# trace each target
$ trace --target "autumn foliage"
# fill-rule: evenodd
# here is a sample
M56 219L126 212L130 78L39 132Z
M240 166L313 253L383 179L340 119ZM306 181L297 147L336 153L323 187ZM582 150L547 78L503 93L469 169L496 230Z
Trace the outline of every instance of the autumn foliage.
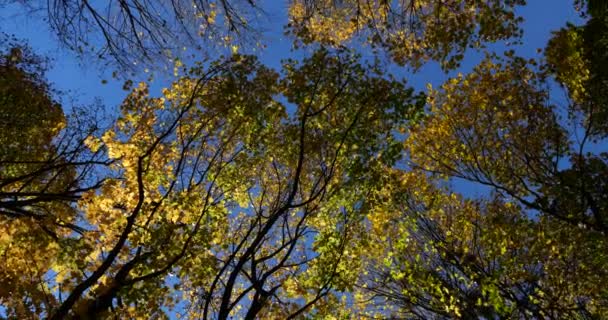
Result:
M426 62L438 62L444 70L457 69L469 49L482 49L489 43L503 40L520 41L522 34L517 8L526 2L515 0L326 1L300 0L289 2L287 31L297 48L306 48L304 58L283 60L279 71L265 66L255 56L236 53L210 62L192 63L159 93L147 82L125 82L126 97L114 117L101 119L89 108L62 109L60 96L44 79L45 59L33 54L27 45L7 37L0 58L0 316L12 319L180 319L602 319L608 317L608 203L607 104L605 100L608 7L600 0L576 1L577 9L587 17L584 26L567 25L555 32L538 58L521 58L510 47L505 53L487 52L474 68L418 93L392 71L393 67L417 73ZM180 28L155 24L173 14L154 16L138 1L128 1L106 15L84 0L81 12L70 6L61 7L84 20L52 21L56 25L90 24L94 16L110 56L145 52ZM257 2L197 1L192 12L176 1L177 26L202 25L201 34L235 45L236 31L247 32L247 12L257 10ZM103 33L111 17L124 21L111 33ZM376 59L364 59L356 50L370 45ZM77 47L80 34L61 34Z

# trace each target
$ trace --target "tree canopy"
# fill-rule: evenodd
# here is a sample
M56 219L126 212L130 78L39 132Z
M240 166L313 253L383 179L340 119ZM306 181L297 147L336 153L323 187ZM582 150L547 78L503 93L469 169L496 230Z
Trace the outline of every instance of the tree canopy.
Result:
M32 12L39 12L52 29L59 41L75 52L113 62L123 69L139 64L156 65L182 57L185 49L202 54L212 46L236 47L242 43L245 47L264 46L263 31L277 27L266 22L275 18L267 13L265 7L286 6L289 23L283 28L286 33L295 36L294 41L302 44L319 43L335 47L355 39L382 49L399 64L418 68L426 61L439 60L446 69L456 68L462 59L467 48L481 48L489 42L521 37L519 25L522 19L515 14L516 7L526 4L524 0L485 0L481 1L437 0L382 1L374 0L350 0L346 1L310 0L269 1L249 0L193 0L175 0L168 2L156 0L125 0L105 2L64 0L40 1L5 0L6 4L17 3Z
M498 40L520 41L522 32L516 7L526 5L524 0L314 1L289 1L287 31L297 48L307 48L301 58L285 59L277 70L262 64L257 56L237 53L208 62L191 63L158 93L146 82L125 81L126 96L114 118L99 118L94 107L75 107L68 113L61 104L69 93L55 91L45 78L47 62L24 43L6 36L0 55L0 267L0 317L12 319L235 319L605 319L608 313L608 201L607 104L605 100L608 6L601 0L574 1L585 22L581 25L567 24L554 32L537 58L521 57L510 47L503 53L488 50L475 67L417 93L394 69L417 72L424 63L435 61L445 70L458 69L469 48L481 49ZM221 35L220 39L257 31L249 16L261 8L256 1L227 1L163 2L134 0L104 3L61 0L47 3L50 22L63 40L76 48L97 32L103 39L90 44L120 63L136 57L158 61L150 52L168 50L182 40ZM374 58L365 60L359 52L363 44L372 46ZM467 190L471 185L483 188L481 195Z

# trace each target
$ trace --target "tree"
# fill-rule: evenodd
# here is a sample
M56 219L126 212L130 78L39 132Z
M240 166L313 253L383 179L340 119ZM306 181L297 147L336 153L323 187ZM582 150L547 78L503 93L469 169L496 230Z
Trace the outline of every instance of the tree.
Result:
M370 275L360 281L361 295L374 300L365 311L374 312L380 306L389 306L379 312L418 318L433 318L598 319L606 316L608 303L606 293L597 283L603 283L606 278L606 155L589 144L601 142L604 136L601 115L604 108L600 94L602 67L591 62L602 57L592 49L602 45L603 33L582 33L593 25L597 27L601 5L589 2L592 18L585 28L568 27L557 32L546 50L546 64L516 57L509 51L503 59L490 54L469 74L456 76L437 89L429 89L428 113L419 124L412 126L405 144L413 172L393 174L396 181L383 191L396 201L369 214L378 225L376 238L379 255L369 255ZM488 187L489 195L472 199L464 197L442 183L446 178L463 180ZM552 103L548 82L555 80L567 89L569 105L562 109Z
M546 54L549 70L566 89L572 100L572 108L582 113L588 123L583 125L587 131L586 136L605 138L606 133L607 105L603 94L607 84L607 77L606 62L608 58L605 53L605 49L608 44L606 33L608 29L608 9L603 1L585 1L589 4L586 13L591 17L585 26L575 26L570 24L555 33L548 45Z
M72 1L65 0L43 1L26 1L14 0L7 3L15 2L21 3L25 9L35 12L45 12L44 18L56 34L60 42L79 54L92 54L96 57L115 62L123 69L131 69L136 65L155 65L181 57L185 48L200 49L201 43L227 45L231 44L239 38L244 41L255 36L256 31L255 14L261 13L254 1L234 1L226 0L216 1L200 0L190 1L124 0L100 3L86 0Z
M101 183L93 174L96 166L106 164L98 159L98 154L88 152L83 142L87 135L94 131L94 122L88 121L85 117L65 116L61 107L52 97L54 93L44 79L44 59L33 54L28 46L3 34L2 38L5 46L0 54L0 228L1 235L0 248L4 262L0 270L0 300L8 306L16 304L13 310L17 315L22 315L22 308L38 310L49 303L42 279L60 252L60 242L69 240L70 234L84 231L74 206L84 192L97 188Z
M10 47L8 52L2 54L0 64L2 75L0 79L2 126L0 157L0 164L4 174L0 179L1 194L0 213L6 217L17 218L31 218L40 222L41 227L46 229L46 223L74 230L79 229L69 222L70 218L64 221L58 211L72 211L69 203L75 203L83 192L96 188L101 184L88 176L93 166L107 164L102 161L97 161L97 155L88 153L83 140L97 129L92 119L78 118L76 113L68 118L64 115L61 105L52 98L53 92L44 80L45 62L42 58L31 53L31 48L3 34ZM64 209L46 207L55 205L64 206ZM52 234L51 230L47 229L47 233Z
M373 46L383 48L394 61L401 65L408 65L417 68L429 60L439 61L445 69L455 68L463 58L467 48L482 48L485 43L518 38L521 34L519 27L520 18L515 15L515 8L526 3L520 0L446 1L424 0L398 1L356 0L339 1L317 0L298 0L293 2L290 8L290 22L288 30L306 43L317 42L328 45L340 45L353 38L361 36Z
M396 200L389 205L379 206L368 215L374 226L371 231L375 240L367 261L368 274L359 280L360 299L365 307L360 312L369 316L424 319L478 318L535 319L557 318L584 319L602 318L606 313L606 297L599 283L604 282L608 274L604 273L606 241L549 217L531 218L527 208L499 194L487 199L468 199L445 187L440 187L419 172L406 173L394 172L392 178L395 182L383 190L389 196Z
M608 295L602 284L608 280L607 261L608 156L601 151L605 142L603 62L605 2L583 1L591 18L584 27L567 25L550 39L543 59L523 59L511 51L489 54L467 74L457 74L439 87L429 86L428 95L417 94L375 62L363 62L343 45L362 34L388 51L396 62L416 67L428 59L440 60L446 69L456 67L466 48L520 35L514 10L521 1L292 2L290 30L305 44L321 42L320 48L302 61L285 60L280 71L268 69L251 56L237 55L208 64L198 63L155 98L143 82L129 92L117 119L104 132L79 131L76 153L62 153L40 167L12 160L5 171L27 176L14 184L14 193L33 171L32 194L20 194L21 210L45 215L40 221L8 214L0 226L7 230L0 243L7 262L1 271L0 300L9 318L166 318L171 317L269 319L321 318L506 319L602 319L608 315ZM35 119L46 126L29 126L24 115L5 113L20 120L27 136L20 139L15 128L4 140L9 155L37 161L40 155L57 154L65 131L45 124L65 121L58 107L45 118ZM42 98L19 108L50 108L47 87L31 80L9 81L2 85L25 96L41 93ZM8 74L37 80L25 67L12 67L23 51L14 50L5 57ZM555 82L566 88L567 102L556 101L550 85ZM483 196L461 192L463 183L484 186ZM85 168L102 167L92 175L73 159L97 159L83 164ZM49 206L45 211L33 211L32 199ZM55 184L71 198L52 197ZM57 176L56 166L65 162L72 168ZM25 149L28 135L36 144ZM12 89L15 82L26 89Z
M525 4L524 0L445 1L441 0L391 1L363 0L335 1L321 0L296 0L283 3L288 8L289 22L285 29L299 42L306 44L315 43L337 47L354 38L362 38L375 47L383 48L397 63L417 68L429 60L440 61L446 69L456 68L462 59L467 48L481 48L487 43L518 38L522 34L519 25L522 19L515 14L516 7ZM93 52L96 56L117 62L120 67L127 68L143 64L154 65L181 57L184 48L200 50L201 43L231 46L239 42L247 44L248 40L264 40L262 31L270 27L257 20L257 16L265 14L257 0L231 0L211 1L205 0L164 2L156 0L123 0L115 2L97 3L85 0L75 1L59 0L38 2L13 0L8 2L20 2L32 11L44 11L51 27L63 44L78 53Z
M425 101L400 81L383 78L384 71L376 66L362 66L351 53L322 50L301 62L287 60L281 74L262 66L252 57L238 55L207 68L197 67L164 91L161 98L150 98L146 84L140 84L122 104L121 115L112 128L97 138L86 139L92 153L103 151L112 161L101 189L86 192L75 208L88 227L82 234L61 243L52 266L45 275L48 304L32 309L21 301L6 301L10 316L47 316L53 319L82 316L97 317L113 312L129 317L164 317L169 309L184 316L225 319L230 316L294 318L307 314L333 314L340 305L339 293L350 289L359 271L349 262L361 249L349 243L362 229L361 205L376 183L375 175L382 166L395 162L402 144L393 137L393 132L407 125Z

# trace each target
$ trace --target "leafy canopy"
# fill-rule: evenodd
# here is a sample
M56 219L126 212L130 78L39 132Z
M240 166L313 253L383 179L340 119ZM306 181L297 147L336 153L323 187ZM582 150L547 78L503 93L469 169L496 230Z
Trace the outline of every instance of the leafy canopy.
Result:
M128 93L115 120L102 129L82 115L65 115L26 46L12 45L1 54L0 211L0 249L5 263L0 268L0 302L8 318L146 318L381 319L603 319L608 315L607 266L608 156L606 152L605 49L608 6L601 0L575 1L589 18L583 26L568 25L554 33L540 59L519 58L514 51L487 54L473 69L417 94L383 67L384 61L366 62L346 47L361 40L387 53L396 64L417 68L430 59L439 62L445 70L457 68L467 48L481 48L487 43L521 36L516 9L525 1L351 1L291 1L287 29L298 46L314 47L303 60L285 60L278 71L264 66L253 56L236 54L209 64L195 64L159 94L150 94L149 83L125 84ZM105 44L120 38L124 52L146 51L160 29L144 29L165 16L145 16L157 7L142 7L138 1L119 1L120 10L108 10L110 17L123 17ZM181 24L205 19L203 25L214 25L217 17L230 25L231 1L207 2L179 16ZM556 100L554 82L563 88L568 99ZM93 7L75 13L102 18ZM480 185L485 192L476 195L465 188ZM141 42L130 51L129 41ZM110 26L101 19L97 27Z

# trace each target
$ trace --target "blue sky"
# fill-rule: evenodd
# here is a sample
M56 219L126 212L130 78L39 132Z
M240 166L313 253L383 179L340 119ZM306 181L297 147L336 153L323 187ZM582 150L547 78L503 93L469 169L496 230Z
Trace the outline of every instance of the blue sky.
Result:
M19 5L8 5L0 11L0 30L26 40L38 52L55 60L47 76L49 80L58 89L71 92L82 103L87 103L96 97L100 98L109 109L117 106L126 94L121 88L122 82L111 79L111 68L104 68L100 64L78 59L74 53L60 47L48 26L39 16L29 16ZM525 31L523 45L516 49L519 54L529 57L537 57L536 48L544 48L552 30L557 30L568 22L580 23L581 19L574 10L571 0L562 1L550 0L532 0L518 11L525 19L522 26ZM291 41L283 35L282 27L286 22L286 2L267 1L261 5L267 14L259 17L261 23L268 23L270 27L263 36L263 42L268 45L267 49L256 52L264 63L275 68L280 67L280 60L302 54L291 51ZM416 88L423 90L427 82L436 86L442 82L446 76L436 63L429 63L416 74L403 73ZM469 52L459 72L465 72L478 62L482 55ZM168 78L157 78L153 87L160 88L169 82ZM147 74L140 74L132 78L137 81L147 79ZM499 51L504 47L499 44L491 47ZM101 85L103 79L109 80L107 84Z

